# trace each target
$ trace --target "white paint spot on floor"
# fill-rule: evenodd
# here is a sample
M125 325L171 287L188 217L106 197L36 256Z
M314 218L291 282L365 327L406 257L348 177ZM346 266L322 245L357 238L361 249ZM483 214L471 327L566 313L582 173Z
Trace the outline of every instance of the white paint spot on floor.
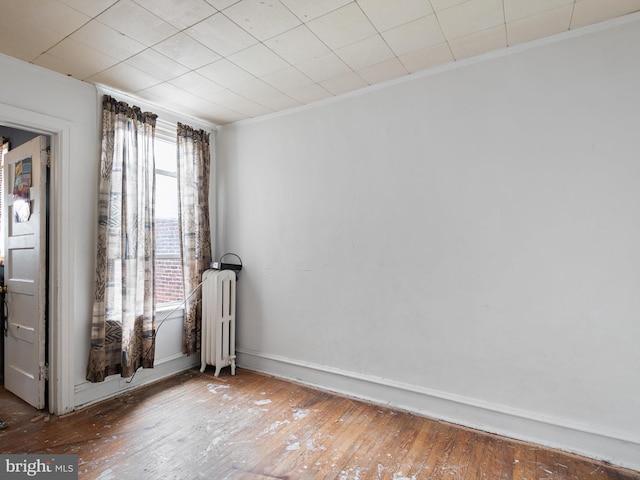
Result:
M217 391L224 390L230 388L228 385L212 384L208 384L207 387L210 392L215 394L219 392Z
M409 477L405 477L402 472L398 472L400 473L394 473L393 478L393 480L416 480L416 478L415 476Z
M305 409L295 408L293 410L293 418L296 420L302 419L308 416L309 414L309 410Z
M205 454L207 454L211 452L218 444L222 439L222 437L218 436L212 440L205 450Z
M271 424L263 433L272 435L276 433L279 428L283 425L290 423L290 421L289 420L285 420L283 421L277 421Z
M466 465L446 465L441 468L443 471L454 470L456 471L463 468L467 468L468 466L468 464L464 464Z
M306 440L306 448L308 451L312 451L321 450L325 451L328 449L323 445L316 445L314 440L315 439L311 438Z
M340 471L340 475L339 479L342 480L360 480L363 469L360 467L353 467L346 470Z
M116 478L115 474L112 469L109 468L101 473L99 477L98 476L96 480L113 480Z
M299 450L300 448L300 443L296 440L298 440L298 438L295 434L291 434L293 435L290 435L286 442L287 444L286 450L288 451L292 451Z
M269 399L263 399L265 400L261 400L254 402L255 404L260 406L265 405L272 403L273 402Z

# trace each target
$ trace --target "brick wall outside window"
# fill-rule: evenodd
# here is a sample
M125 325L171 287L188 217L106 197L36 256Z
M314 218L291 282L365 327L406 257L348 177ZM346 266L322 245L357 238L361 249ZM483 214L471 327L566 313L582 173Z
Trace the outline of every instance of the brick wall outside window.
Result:
M180 255L180 241L179 236L178 223L176 219L156 219L156 272L155 276L156 282L156 304L183 300L183 296L182 269ZM157 258L163 255L168 255L176 255L176 258Z

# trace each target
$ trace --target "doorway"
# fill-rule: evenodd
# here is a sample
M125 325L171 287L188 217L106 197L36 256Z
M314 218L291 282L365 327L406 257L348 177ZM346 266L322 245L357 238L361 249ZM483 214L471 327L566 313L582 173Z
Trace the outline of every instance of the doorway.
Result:
M5 144L3 162L6 166L0 178L2 196L0 225L3 239L0 244L0 258L7 263L0 268L4 276L5 293L1 307L3 311L2 332L0 343L0 379L3 386L26 402L39 409L47 408L48 355L49 351L47 328L48 298L48 233L49 229L48 168L48 154L51 138L35 132L0 125L0 134ZM26 212L19 213L21 206L26 207ZM26 196L26 201L19 196L22 191Z

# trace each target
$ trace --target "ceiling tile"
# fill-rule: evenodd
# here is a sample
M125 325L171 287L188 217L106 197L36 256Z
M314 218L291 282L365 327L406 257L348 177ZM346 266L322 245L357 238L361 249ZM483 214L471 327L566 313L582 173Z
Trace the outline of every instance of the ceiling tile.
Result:
M304 25L300 26L264 42L267 46L281 57L292 64L296 64L310 58L316 57L329 51L329 48L313 33Z
M152 49L148 49L126 60L126 63L159 79L166 81L184 74L190 70L180 64L158 52Z
M62 41L37 58L33 63L38 65L78 79L83 80L104 70L118 63L118 60L114 58L92 49L85 45L68 38Z
M119 60L124 60L144 50L146 46L100 22L92 20L72 34L70 38L83 44L95 50L108 55Z
M364 80L370 84L375 84L396 78L407 75L408 71L398 59L395 57L384 62L362 69L357 72Z
M640 10L640 0L609 0L605 1L599 0L577 0L575 4L571 27L573 29L619 16Z
M306 75L314 80L318 82L344 75L353 71L333 52L327 52L327 53L306 61L296 64L296 67Z
M315 0L281 0L283 4L287 6L296 16L304 22L309 21L338 9L352 2L354 0L325 0L321 1Z
M259 79L255 79L234 89L234 91L240 95L273 111L277 111L282 109L291 108L300 104L295 99L288 97L281 92Z
M279 111L295 107L301 105L298 101L277 90L264 82L261 82L253 87L249 99L254 101L259 104L269 108L275 111Z
M79 79L83 78L82 72L80 72L78 66L68 64L67 59L66 59L55 56L50 53L45 52L30 63L59 73ZM87 71L86 67L82 70ZM91 73L96 73L95 71Z
M506 38L506 29L504 24L499 26L459 38L448 41L454 57L458 60L491 51L497 49L507 47Z
M222 56L227 56L256 44L259 41L249 34L233 22L222 13L218 13L191 27L185 30L187 34L215 52Z
M214 14L218 10L203 0L133 0L138 4L166 21L181 30L191 26L200 21Z
M212 101L215 102L217 95L221 95L225 93L226 89L223 87L195 72L190 72L169 81L169 83L193 94Z
M140 97L156 103L164 108L170 108L173 104L175 111L182 112L193 115L194 117L215 123L225 123L231 121L235 121L247 118L247 116L238 112L233 111L183 90L178 87L165 83L137 92Z
M504 13L502 0L471 0L454 6L441 11L437 13L438 18L445 37L450 40L481 31L503 24L504 24Z
M351 3L346 6L332 12L309 22L308 27L326 44L334 50L354 43L376 34L377 32L369 20L356 3Z
M96 18L100 22L148 46L151 46L177 33L177 29L157 16L130 0L121 0Z
M245 98L251 98L253 92L264 88L265 84L261 79L254 77L253 76L250 80L248 79L243 82L236 85L231 90L235 93ZM274 88L267 85L266 86L270 88Z
M190 114L196 118L201 118L215 124L222 124L249 118L250 116L224 107L214 103L199 98L195 98L189 102L181 102L180 107L184 109L186 105L185 113Z
M293 14L278 0L241 0L241 1L226 9L224 14L242 28L258 39L263 41L273 37L300 25L300 20Z
M197 69L221 58L220 56L191 37L181 32L153 46L153 49L157 51L190 69Z
M358 0L358 3L367 16L379 31L385 31L412 21L416 19L434 13L429 0L395 0L391 2L387 0Z
M435 15L428 15L390 30L382 33L382 36L394 52L398 56L427 48L444 42L445 40L438 21Z
M297 88L309 85L315 82L294 67L288 67L263 77L262 80L273 87L281 91L285 92L293 88Z
M291 97L303 104L311 103L335 96L317 83L307 85L290 89L288 93Z
M245 70L226 59L222 59L203 67L197 70L198 73L216 83L227 88L231 89L243 84L248 83L256 79L256 77Z
M264 45L260 43L232 55L228 57L229 60L250 73L258 77L277 71L290 65Z
M241 97L235 102L229 104L233 106L233 110L240 112L246 118L250 118L270 114L268 113L273 113L274 110Z
M2 19L3 25L0 29L0 44L2 53L29 62L36 58L53 45L62 40L63 36L48 29L27 23L27 28L25 28L25 24L11 13L2 13Z
M340 49L336 50L336 54L349 66L356 71L382 62L393 58L394 54L379 34L373 36Z
M185 113L199 119L201 119L210 123L220 125L228 123L235 122L255 116L259 116L261 114L253 115L246 115L239 112L233 111L212 103L211 106L199 104L197 104L198 110L186 108Z
M162 83L139 91L138 94L141 98L148 99L157 99L161 101L160 106L165 102L170 102L174 104L189 104L193 105L197 102L205 102L205 100L178 87L169 83Z
M441 43L441 44L414 52L400 56L400 60L410 73L413 73L440 65L455 61L448 43Z
M255 116L268 114L273 112L273 109L266 107L244 97L233 91L228 90L216 96L216 103L228 109L236 111L251 117Z
M439 11L453 6L456 5L470 1L471 0L431 0L431 3L435 11Z
M363 88L369 85L358 75L354 72L348 74L321 82L321 85L326 89L335 95L340 95Z
M52 31L64 37L70 34L91 19L89 16L57 0L50 0L46 2L39 0L21 0L18 2L10 2L11 6L7 9L2 9L2 20L4 25L8 20L5 15L26 19L31 26Z
M181 102L187 98L190 94L175 86L168 83L161 83L141 90L137 93L141 98L145 99L154 100L152 99L164 100L172 102Z
M519 20L513 21L507 23L507 32L508 44L513 45L529 41L559 33L568 30L570 23L573 10L573 5L569 5L555 9L536 15L526 17Z
M60 2L65 4L91 17L95 17L117 2L119 0L94 0L90 1L84 0L60 0Z
M4 53L29 62L40 56L44 52L90 20L88 16L67 5L54 0L44 4L37 0L22 0L18 2L4 0L7 6L1 10L2 27L0 31L0 51Z
M505 18L507 22L537 15L550 10L565 6L573 6L575 0L538 0L534 2L527 0L504 0L504 4Z
M104 85L119 91L134 93L162 82L161 80L154 77L131 66L124 63L119 63L97 74L86 79L86 81L100 85Z
M222 11L223 10L239 2L241 0L206 0L207 2L208 3L218 10Z

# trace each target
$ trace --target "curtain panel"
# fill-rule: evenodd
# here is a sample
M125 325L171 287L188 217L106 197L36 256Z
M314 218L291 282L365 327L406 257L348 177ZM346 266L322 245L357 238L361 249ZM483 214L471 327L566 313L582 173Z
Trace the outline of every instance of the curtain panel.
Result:
M118 101L105 94L103 98L103 130L100 172L96 274L91 333L91 345L86 378L92 382L101 382L109 375L120 373L124 377L130 377L139 367L152 368L154 361L155 305L154 270L155 259L154 208L155 203L154 144L156 115Z
M185 305L183 340L183 352L189 355L198 351L200 347L202 312L201 304L202 292L199 288L203 272L210 267L212 259L209 208L210 144L210 134L203 130L195 130L189 126L178 123L177 136L178 163L177 167L179 198L179 227L180 231Z

